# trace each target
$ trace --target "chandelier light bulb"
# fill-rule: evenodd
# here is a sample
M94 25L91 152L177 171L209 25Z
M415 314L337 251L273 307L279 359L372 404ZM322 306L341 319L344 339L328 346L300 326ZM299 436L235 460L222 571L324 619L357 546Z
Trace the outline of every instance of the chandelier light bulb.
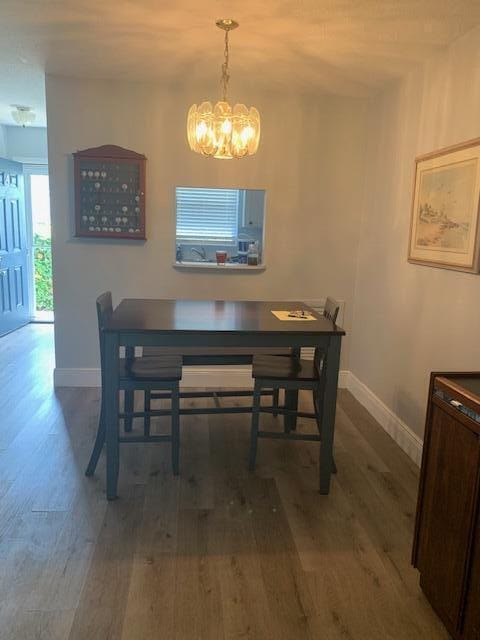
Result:
M225 49L221 80L223 88L223 100L218 102L214 106L208 101L190 106L187 119L187 136L189 145L192 150L203 155L222 159L241 158L256 153L259 144L260 134L260 115L255 107L248 108L243 104L236 104L232 107L227 100L227 93L229 78L229 32L240 25L231 19L223 19L216 22L217 26L225 31Z
M221 126L222 135L223 134L230 134L232 130L232 124L230 120L229 119L225 119L227 120L224 120Z

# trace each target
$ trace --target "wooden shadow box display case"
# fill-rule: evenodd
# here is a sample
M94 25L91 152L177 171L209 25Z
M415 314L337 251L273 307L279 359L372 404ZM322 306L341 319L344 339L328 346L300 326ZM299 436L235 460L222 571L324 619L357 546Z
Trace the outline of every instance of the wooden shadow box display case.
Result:
M144 155L113 145L99 146L74 153L75 211L75 237L81 237L145 240L145 171L146 159Z
M420 587L454 639L480 640L480 401L480 373L432 373L429 394L416 520L412 562L420 570Z

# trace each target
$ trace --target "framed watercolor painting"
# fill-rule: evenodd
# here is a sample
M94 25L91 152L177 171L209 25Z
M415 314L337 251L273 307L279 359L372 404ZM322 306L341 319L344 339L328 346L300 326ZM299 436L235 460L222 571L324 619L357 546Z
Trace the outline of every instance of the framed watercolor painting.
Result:
M480 171L480 138L418 157L416 163L411 220L408 261L415 263L475 273L479 272L479 251Z

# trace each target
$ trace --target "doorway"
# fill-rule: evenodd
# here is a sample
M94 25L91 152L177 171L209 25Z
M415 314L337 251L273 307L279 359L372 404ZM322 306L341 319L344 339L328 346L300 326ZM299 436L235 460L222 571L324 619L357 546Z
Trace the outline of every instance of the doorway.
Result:
M52 274L52 259L51 236L50 201L48 169L47 165L32 165L24 164L25 190L25 203L27 224L30 228L29 233L32 249L31 254L32 258L30 268L31 275L30 299L31 321L36 322L53 322L54 316Z

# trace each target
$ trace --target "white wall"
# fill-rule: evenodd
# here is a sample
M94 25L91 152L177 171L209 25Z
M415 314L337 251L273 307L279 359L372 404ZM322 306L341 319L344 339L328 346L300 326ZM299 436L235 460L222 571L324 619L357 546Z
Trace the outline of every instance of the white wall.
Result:
M47 130L43 127L27 127L11 126L3 125L4 147L4 157L24 162L47 163L48 152L47 143ZM1 131L0 133L0 150L1 148Z
M480 370L480 276L407 263L407 255L414 159L418 155L480 136L480 29L475 29L399 84L371 101L370 110L370 145L365 162L368 172L359 254L350 364L352 372L418 435L423 435L428 378L431 370Z
M157 85L96 82L47 76L46 88L53 238L57 368L87 368L97 366L97 342L94 308L95 297L103 290L112 289L115 302L125 296L239 299L314 299L330 294L346 301L346 330L350 328L358 237L359 205L365 131L365 105L363 101L282 94L260 94L253 89L236 87L236 96L256 105L262 115L262 137L258 155L238 161L218 161L193 154L186 145L185 117L190 104L206 94L193 88L163 89ZM266 237L266 271L262 273L226 273L182 272L174 269L174 187L178 185L225 186L267 190ZM147 155L147 243L82 240L73 239L72 151L109 143L123 146ZM348 363L348 338L343 353L343 369ZM219 93L214 84L212 94Z

